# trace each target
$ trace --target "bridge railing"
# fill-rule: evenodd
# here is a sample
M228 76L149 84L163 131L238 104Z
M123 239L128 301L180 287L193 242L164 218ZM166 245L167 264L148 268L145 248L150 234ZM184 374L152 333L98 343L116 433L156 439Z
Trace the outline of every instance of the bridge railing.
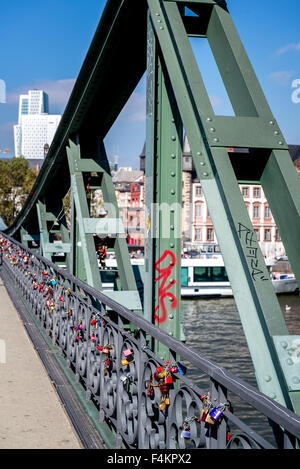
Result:
M226 370L134 313L6 235L0 235L0 251L2 255L2 267L23 298L31 312L39 321L65 359L67 367L75 373L76 382L84 388L87 400L91 400L98 410L100 421L107 423L116 436L116 447L162 449L204 448L208 449L261 448L296 448L300 437L300 417L293 413ZM233 411L230 401L234 395L265 416L275 434L275 444L269 441L238 418ZM196 368L201 375L206 375L209 383L208 389L200 389L196 383L190 379L185 371L186 366ZM153 352L153 341L159 341L169 349L169 359L166 363Z

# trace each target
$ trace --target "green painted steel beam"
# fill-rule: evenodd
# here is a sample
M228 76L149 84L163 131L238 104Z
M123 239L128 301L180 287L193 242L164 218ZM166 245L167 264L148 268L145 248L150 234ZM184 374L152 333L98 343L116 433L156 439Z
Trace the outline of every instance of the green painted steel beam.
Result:
M46 258L51 261L52 257L50 253L46 251L46 245L50 244L49 243L49 237L47 225L47 217L45 203L39 200L36 207L37 209L37 213L40 231L40 253Z
M145 317L172 336L183 339L180 317L181 293L181 248L182 150L183 131L182 124L174 96L164 65L159 56L151 23L148 22L148 45L151 40L151 46L148 50L148 64L147 85L148 97L147 101L150 105L147 110L146 173L147 203L145 264L145 284L152 287L145 289ZM155 351L167 361L169 351L158 343Z
M240 116L236 117L226 116L212 116L210 121L204 120L205 132L211 147L232 147L249 148L249 147L269 149L289 149L275 119L270 120L270 118L260 117L248 117Z
M72 198L73 213L72 218L72 267L74 275L78 276L97 289L102 290L102 285L95 244L94 235L98 235L115 240L113 248L115 252L119 277L117 282L118 290L107 294L112 294L114 299L130 309L140 313L142 309L133 271L130 261L123 224L120 215L108 162L103 143L99 143L93 159L86 159L81 156L81 146L70 141L67 151L71 176ZM106 218L91 218L83 177L84 172L94 172L101 175L101 181L98 188L101 189L107 214Z
M73 256L80 256L78 260L84 265L84 269L78 265L76 258L72 261L73 269L76 268L76 275L80 275L80 278L88 283L95 288L101 290L102 286L97 259L96 254L96 249L93 234L85 232L83 219L90 216L83 179L81 171L76 171L76 161L80 159L80 146L70 141L67 150L68 159L71 177L71 194L73 209L73 211L76 210L76 216L73 215L71 229L75 235L72 241L75 246L75 253L73 249ZM79 246L81 255L77 252Z

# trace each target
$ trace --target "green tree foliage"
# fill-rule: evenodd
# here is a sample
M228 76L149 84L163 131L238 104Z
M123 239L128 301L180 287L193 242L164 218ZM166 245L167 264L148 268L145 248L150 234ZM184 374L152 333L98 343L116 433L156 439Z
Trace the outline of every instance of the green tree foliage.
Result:
M37 170L34 168L29 168L29 162L23 157L15 158L4 160L0 160L0 215L8 227L10 225L21 209L29 193L37 176Z

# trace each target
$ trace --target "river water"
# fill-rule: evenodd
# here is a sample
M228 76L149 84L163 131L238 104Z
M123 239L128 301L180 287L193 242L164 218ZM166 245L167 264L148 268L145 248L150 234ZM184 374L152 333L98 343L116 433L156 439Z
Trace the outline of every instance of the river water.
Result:
M204 356L210 359L253 386L257 387L254 370L238 312L233 298L225 298L223 299L190 299L182 300L182 323L187 345L191 346ZM235 396L227 395L233 405L235 414L252 428L269 441L274 444L273 434L266 418ZM279 295L278 299L285 318L289 333L295 335L300 335L300 295ZM210 389L208 380L191 366L187 374L191 379L195 380L201 389L206 392Z

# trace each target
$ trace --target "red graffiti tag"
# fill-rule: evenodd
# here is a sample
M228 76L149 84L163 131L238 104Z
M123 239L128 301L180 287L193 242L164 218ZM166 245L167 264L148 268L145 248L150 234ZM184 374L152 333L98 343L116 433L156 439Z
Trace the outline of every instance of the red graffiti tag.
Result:
M177 300L174 294L168 291L172 286L176 284L176 280L172 279L166 287L165 285L176 263L176 259L173 253L167 250L166 250L159 260L155 264L155 270L161 274L155 279L157 281L162 280L162 281L159 287L159 304L156 306L154 314L155 318L158 323L162 323L166 321L167 313L166 307L164 301L166 297L171 298L171 306L173 309L176 308ZM158 267L168 256L172 257L169 266L163 269L161 269ZM161 316L158 315L158 311L161 307L162 312Z

